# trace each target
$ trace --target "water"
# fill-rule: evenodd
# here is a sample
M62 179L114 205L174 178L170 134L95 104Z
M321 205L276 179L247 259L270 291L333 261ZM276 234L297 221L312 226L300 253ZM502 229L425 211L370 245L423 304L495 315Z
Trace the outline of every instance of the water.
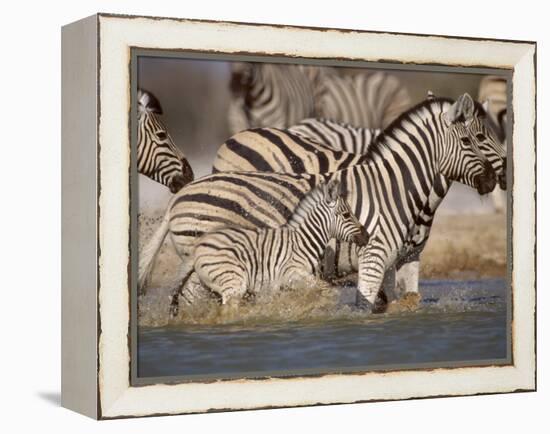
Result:
M341 290L335 302L318 305L303 318L290 311L287 304L272 303L273 316L267 315L265 310L252 316L249 311L243 319L232 315L230 321L209 320L204 324L198 322L157 327L140 327L138 347L138 377L206 375L224 377L239 375L259 376L288 373L289 370L303 372L378 369L395 365L412 367L422 363L435 363L445 365L454 362L468 362L476 364L507 357L508 338L507 332L506 283L504 279L487 279L476 281L427 281L421 283L422 300L417 311L368 316L348 306L353 294L353 289ZM286 313L292 321L281 321L281 315ZM304 300L297 300L297 306Z

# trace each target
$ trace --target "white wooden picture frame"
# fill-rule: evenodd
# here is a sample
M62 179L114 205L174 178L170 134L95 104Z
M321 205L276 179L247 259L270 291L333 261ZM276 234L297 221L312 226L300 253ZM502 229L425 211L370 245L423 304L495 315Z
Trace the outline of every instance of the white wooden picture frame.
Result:
M528 391L536 389L536 352L535 329L536 299L535 264L536 224L535 199L536 43L528 42L248 24L98 14L65 26L62 35L63 240L62 245L62 405L92 418L101 419L266 408ZM211 380L135 385L131 379L131 294L133 285L130 235L131 217L130 161L131 51L136 48L195 53L232 54L332 60L346 60L390 64L419 65L428 70L435 66L502 69L512 72L513 143L512 154L513 178L509 190L511 217L512 363L504 366L466 367L316 375L285 378Z

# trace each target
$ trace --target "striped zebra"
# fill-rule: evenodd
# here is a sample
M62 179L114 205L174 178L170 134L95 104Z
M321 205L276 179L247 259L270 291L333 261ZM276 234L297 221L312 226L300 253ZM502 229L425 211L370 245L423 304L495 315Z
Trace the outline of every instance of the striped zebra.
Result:
M358 127L373 128L384 128L411 106L411 100L407 90L396 77L383 72L361 73L343 76L333 75L324 77L320 82L320 86L317 90L316 109L317 117L335 120Z
M267 126L278 128L283 128L315 115L315 102L314 97L315 91L311 74L304 72L304 68L298 65L259 63L233 63L230 85L231 99L228 114L229 127L232 134L246 129Z
M233 134L246 129L261 127L286 128L310 117L330 119L360 127L379 128L386 126L411 104L408 92L395 77L382 72L368 73L363 71L352 76L340 76L336 68L315 66L251 63L232 64L232 75L230 83L231 98L228 116L230 131Z
M143 287L154 262L156 254L168 232L182 261L182 275L188 274L193 265L190 259L197 237L226 225L236 225L250 228L265 227L278 227L286 223L302 198L320 183L335 180L342 184L347 202L367 232L371 235L366 246L362 247L358 265L358 305L371 309L382 283L385 271L416 248L422 237L422 225L434 210L429 208L432 195L439 195L440 180L457 181L476 188L479 194L486 194L496 186L497 176L491 164L479 147L492 140L484 125L481 112L468 95L464 95L453 103L441 98L425 101L402 115L377 137L367 151L369 161L336 172L323 174L295 174L252 172L237 172L212 174L189 184L173 197L159 227L140 256L139 285Z
M368 146L381 131L380 129L375 129L359 127L355 127L345 123L324 119L310 118L304 120L297 124L288 128L289 132L294 133L328 147L334 150L357 154L363 154L367 152Z
M175 193L188 183L193 180L193 171L186 158L173 141L158 115L162 114L162 109L158 100L152 93L139 88L138 93L138 123L137 146L137 164L138 172L168 187L172 193Z
M264 171L292 173L320 173L341 169L370 160L364 155L348 155L325 148L307 141L308 134L316 140L324 140L331 148L360 149L366 152L374 134L364 135L368 130L345 126L345 129L333 129L339 125L331 121L329 132L338 131L340 134L330 135L322 130L327 122L320 120L306 120L307 128L299 131L303 136L298 141L292 132L300 128L293 127L286 131L267 129L261 129L243 132L226 142L219 150L214 165L215 171ZM409 240L410 247L405 249L408 254L399 258L395 266L386 271L387 281L384 288L395 293L418 298L419 256L428 239L435 212L451 186L451 182L443 177L436 181L425 205L425 215L411 231L415 233L414 240ZM356 246L332 240L324 258L323 273L325 278L340 278L358 269ZM498 181L505 188L505 168L503 158L503 151L499 143L481 123L471 125L472 133L478 137L487 136L487 140L480 143L479 147L499 175ZM484 108L478 104L476 109L480 116L484 116ZM433 94L429 93L427 101L435 100ZM356 135L343 133L355 131ZM323 170L329 167L335 170ZM358 141L358 136L364 140Z
M351 135L334 137L329 147L307 136L297 127L300 131L294 134L293 129L257 128L243 131L236 134L224 142L218 150L213 165L212 173L238 171L257 171L291 173L317 173L334 172L347 167L364 162L366 157L361 154L356 154L333 149L340 147ZM366 130L367 134L357 133L358 138L369 138L373 135ZM316 124L327 125L322 121L315 121ZM313 125L313 121L308 121L308 126ZM338 125L332 121L332 125Z
M493 127L502 142L506 147L507 113L507 82L506 78L497 76L486 76L480 81L478 100L487 102L487 111ZM495 189L491 196L495 211L500 213L504 212L506 205L506 194L500 189Z
M368 240L368 236L343 197L340 184L334 180L326 184L322 183L305 195L296 208L286 224L278 228L249 228L230 226L212 231L202 236L196 241L193 254L194 266L181 286L183 292L187 278L195 271L202 287L208 289L218 296L222 304L239 300L247 296L253 296L259 292L275 290L285 287L293 287L295 283L312 282L318 275L320 261L330 239L334 238L351 242L364 247ZM177 292L172 301L172 314L177 314L179 299Z

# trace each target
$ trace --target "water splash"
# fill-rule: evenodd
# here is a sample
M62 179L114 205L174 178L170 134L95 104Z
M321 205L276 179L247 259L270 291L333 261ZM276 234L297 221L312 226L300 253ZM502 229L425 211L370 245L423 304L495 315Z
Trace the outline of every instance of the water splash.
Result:
M237 305L220 306L216 299L209 297L204 297L194 300L192 305L180 302L180 307L177 317L171 318L169 311L172 290L168 288L151 288L146 295L139 298L139 326L156 327L186 325L238 325L242 326L297 322L304 324L341 320L350 320L362 322L377 322L390 320L404 316L437 313L456 313L474 311L494 311L504 309L506 305L505 286L502 279L488 279L479 281L427 281L421 283L421 300L416 309L394 302L387 313L375 315L369 315L353 306L356 288L352 286L333 287L320 280L311 286L282 291L258 294L252 301L243 301Z

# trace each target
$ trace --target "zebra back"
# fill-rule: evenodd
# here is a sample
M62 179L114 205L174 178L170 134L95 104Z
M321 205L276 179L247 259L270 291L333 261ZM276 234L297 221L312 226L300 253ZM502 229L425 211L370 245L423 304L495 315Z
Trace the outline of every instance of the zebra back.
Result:
M306 135L314 122L310 122L298 128L299 132L270 128L260 128L243 131L231 137L218 150L213 166L213 173L223 172L240 171L295 173L320 173L333 172L353 165L362 163L364 159L363 155L346 152L337 149L346 147L367 148L363 141L372 139L372 135L369 130L359 131L344 127L340 128L342 134L336 135L336 130L327 127L328 123L315 122L327 131L332 131L331 141L327 147L324 143L316 140L324 132L318 129L314 139Z
M304 120L296 125L289 127L288 131L333 149L355 154L363 154L367 152L368 147L381 130L368 128L356 127L348 124L325 119L308 118Z

